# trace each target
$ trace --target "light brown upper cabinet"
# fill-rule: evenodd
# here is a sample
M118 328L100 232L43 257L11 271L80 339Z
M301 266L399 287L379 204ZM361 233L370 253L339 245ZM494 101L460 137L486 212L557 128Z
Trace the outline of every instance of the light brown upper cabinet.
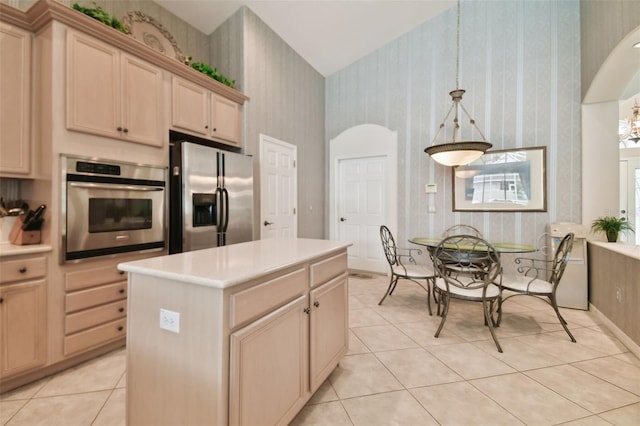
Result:
M14 175L25 178L30 172L30 114L31 56L32 34L19 28L0 22L0 116L2 120L0 127L0 175Z
M223 143L235 146L241 146L241 109L238 103L216 94L196 84L174 76L172 80L172 128L179 131L193 134L205 138L216 140Z
M154 146L163 146L163 105L162 86L163 74L162 70L115 48L94 38L73 30L67 30L67 129Z

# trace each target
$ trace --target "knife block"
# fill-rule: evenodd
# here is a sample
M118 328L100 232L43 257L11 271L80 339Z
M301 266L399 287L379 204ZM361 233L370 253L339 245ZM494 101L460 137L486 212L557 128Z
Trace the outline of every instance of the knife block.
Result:
M23 222L25 215L20 215L15 222L13 226L9 235L9 240L11 244L18 245L24 245L39 244L41 241L41 230L29 231L23 231L22 228Z

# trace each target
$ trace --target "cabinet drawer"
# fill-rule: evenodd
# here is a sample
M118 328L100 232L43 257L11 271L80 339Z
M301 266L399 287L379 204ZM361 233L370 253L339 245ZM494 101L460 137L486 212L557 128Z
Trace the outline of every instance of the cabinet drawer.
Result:
M65 326L66 334L72 334L84 329L90 328L103 323L121 318L126 316L126 312L127 306L126 299L123 300L72 314L66 316L65 321Z
M45 257L39 257L35 258L31 258L18 260L2 261L0 265L1 270L0 275L0 283L3 284L17 281L42 277L46 275L46 261Z
M64 342L64 354L67 355L105 343L118 338L124 338L126 335L126 319L122 319L113 321L97 327L90 329L65 337Z
M100 305L118 300L125 299L127 295L127 281L121 282L89 289L66 294L66 307L65 312L67 313Z
M305 268L302 268L285 275L266 282L234 294L230 295L230 327L233 328L257 316L271 311L296 297L305 293L308 287Z
M312 264L310 268L311 282L312 287L323 283L339 275L347 270L347 256L346 252L344 252L316 263Z
M66 275L65 290L69 292L115 282L125 280L126 278L124 271L119 271L114 263L113 265L68 273Z

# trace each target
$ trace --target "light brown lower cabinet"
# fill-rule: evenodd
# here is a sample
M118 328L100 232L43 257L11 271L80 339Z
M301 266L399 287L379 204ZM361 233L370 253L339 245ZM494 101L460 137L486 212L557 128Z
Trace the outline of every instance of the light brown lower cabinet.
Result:
M40 367L46 363L47 347L47 283L44 278L46 271L46 257L39 256L22 258L0 262L0 380Z
M204 424L257 425L286 425L291 421L338 364L348 349L348 312L346 250L287 267L283 270L225 288L213 288L194 283L133 272L129 272L129 295L127 339L127 423L139 425ZM159 314L162 309L179 313L179 332L162 329L159 325Z
M304 406L308 385L308 314L304 313L308 305L307 296L304 295L277 310L254 322L231 335L230 356L230 402L229 423L250 425L265 424L285 424Z

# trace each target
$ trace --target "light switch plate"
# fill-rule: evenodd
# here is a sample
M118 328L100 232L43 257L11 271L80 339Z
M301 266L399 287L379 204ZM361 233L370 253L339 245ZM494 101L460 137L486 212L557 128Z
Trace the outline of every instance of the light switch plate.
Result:
M425 193L437 193L437 184L433 183L431 184L425 184Z
M160 328L166 330L176 333L180 333L180 313L160 308Z

